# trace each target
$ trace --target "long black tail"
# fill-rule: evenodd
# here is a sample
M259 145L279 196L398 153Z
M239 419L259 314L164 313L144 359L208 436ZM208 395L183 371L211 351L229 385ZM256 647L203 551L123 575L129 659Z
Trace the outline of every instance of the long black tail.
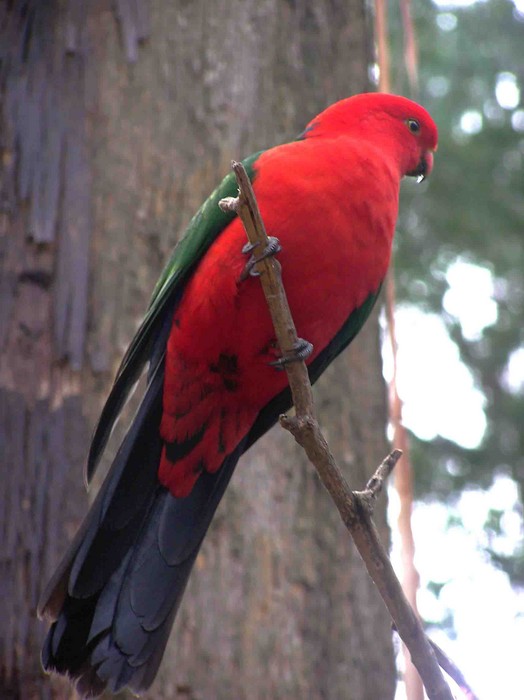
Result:
M215 474L202 473L188 498L176 499L158 482L157 471L162 447L159 430L162 407L163 369L161 365L150 382L140 408L93 505L63 561L44 593L39 606L39 614L54 620L46 638L42 654L43 667L47 670L69 675L76 683L78 692L86 697L97 697L106 687L114 693L126 685L136 692L146 689L154 679L164 651L172 624L200 545L245 445L241 443Z

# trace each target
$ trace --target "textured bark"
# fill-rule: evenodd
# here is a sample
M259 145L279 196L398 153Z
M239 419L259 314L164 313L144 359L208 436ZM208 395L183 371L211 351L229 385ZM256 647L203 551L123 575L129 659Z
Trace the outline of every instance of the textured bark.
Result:
M89 435L117 363L136 326L165 257L194 210L228 170L230 160L294 136L315 113L334 100L367 88L369 29L362 0L256 0L174 0L35 1L7 3L0 8L2 59L0 296L0 591L2 628L0 632L0 696L26 698L68 695L63 685L41 678L37 653L44 629L33 617L39 590L86 509L80 475ZM394 680L389 619L326 494L290 436L277 428L242 460L199 557L160 674L147 698L344 698L369 700L393 698ZM375 317L355 344L323 378L317 391L318 413L329 442L357 488L386 454L384 397Z

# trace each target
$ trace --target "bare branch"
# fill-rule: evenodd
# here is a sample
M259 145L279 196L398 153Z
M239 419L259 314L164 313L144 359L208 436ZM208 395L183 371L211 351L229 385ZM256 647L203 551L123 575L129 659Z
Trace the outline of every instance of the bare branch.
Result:
M268 305L280 349L284 357L292 355L298 338L281 279L281 271L280 262L271 256L259 261L256 266ZM234 206L244 225L249 242L263 250L268 245L269 241L248 176L242 164L233 161L232 168L236 176L239 189L238 203ZM313 411L313 396L306 367L303 362L294 362L287 365L286 369L297 415L311 415ZM230 198L221 201L220 206L231 206Z
M373 512L374 503L376 499L380 494L386 482L403 453L401 449L395 449L386 457L376 470L374 474L368 481L364 490L357 493L359 497L368 507L369 513Z
M435 642L430 639L430 643L435 653L440 666L457 684L464 693L467 700L480 700L469 685L461 671L454 662Z
M394 452L386 458L362 493L351 491L322 434L315 416L312 392L306 365L302 360L285 365L295 408L296 416L280 416L280 424L291 433L303 448L333 500L365 564L387 607L401 637L409 650L426 688L429 700L454 700L451 692L441 673L434 651L427 638L420 622L407 601L370 516L371 506L383 483L400 457L399 451ZM272 256L255 263L272 318L278 343L284 357L292 354L298 338L281 279L280 264ZM263 249L268 245L268 239L249 179L242 164L233 162L232 166L239 188L239 197L222 200L221 206L238 213L245 228L249 242Z

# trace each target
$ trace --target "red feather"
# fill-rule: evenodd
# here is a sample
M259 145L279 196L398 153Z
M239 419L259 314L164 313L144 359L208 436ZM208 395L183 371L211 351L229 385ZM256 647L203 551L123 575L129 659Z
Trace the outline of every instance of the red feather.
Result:
M436 146L436 130L426 111L401 97L377 102L378 95L363 95L335 104L311 123L304 139L263 152L255 166L254 189L268 234L279 238L283 250L278 255L283 269L283 280L299 336L314 344L309 363L327 346L351 313L379 288L388 267L398 206L398 193L401 176L416 169L424 152L429 167L430 150ZM260 409L287 386L286 374L269 365L274 355L274 333L261 287L255 277L239 281L247 258L240 253L246 237L240 221L236 218L219 236L200 263L187 286L176 313L168 344L161 435L166 442L181 444L199 434L192 449L172 462L165 447L162 456L158 478L178 498L188 494L202 470L215 471L251 428ZM407 115L427 126L419 137L408 130ZM387 113L383 106L394 104Z

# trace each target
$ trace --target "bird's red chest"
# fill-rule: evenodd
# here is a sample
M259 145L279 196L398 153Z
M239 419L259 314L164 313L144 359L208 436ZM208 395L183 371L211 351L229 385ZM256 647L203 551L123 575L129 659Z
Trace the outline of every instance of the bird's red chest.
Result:
M388 265L397 210L398 184L387 172L358 153L341 153L337 143L315 157L315 150L290 144L288 154L285 147L263 154L258 161L254 189L268 234L279 239L283 250L278 254L286 293L299 336L314 344L310 362L329 344L350 316L380 286ZM165 469L181 496L197 476L205 452L208 472L219 467L223 459L248 432L262 407L287 386L287 375L268 364L278 356L272 324L259 280L255 277L239 280L247 258L240 250L247 240L241 222L236 218L218 237L203 257L188 283L175 316L167 350L163 416L161 432L166 442L181 444L205 424L206 428L198 447L176 464L181 476ZM208 449L212 440L216 449Z
M298 333L314 345L313 359L333 338L352 312L362 304L381 284L388 266L398 201L398 183L387 168L356 145L345 152L337 141L317 148L298 143L267 152L258 160L254 188L268 234L279 238L282 248L278 256L282 266L283 281ZM259 281L255 278L238 281L247 259L240 251L246 240L241 222L236 218L214 242L200 263L188 284L176 316L168 352L184 357L186 364L197 363L216 364L221 355L238 357L239 387L259 382L245 373L261 362L275 336ZM273 381L268 380L267 393L273 392Z
M282 250L278 257L281 263L284 284L298 332L314 344L316 355L330 342L353 311L364 303L370 293L376 292L384 277L389 263L393 233L397 214L398 186L388 170L372 159L366 159L365 154L349 150L344 154L339 143L335 142L328 147L324 146L317 158L313 147L310 152L298 151L285 170L271 152L261 157L260 172L265 175L255 182L255 191L268 234L280 238Z

